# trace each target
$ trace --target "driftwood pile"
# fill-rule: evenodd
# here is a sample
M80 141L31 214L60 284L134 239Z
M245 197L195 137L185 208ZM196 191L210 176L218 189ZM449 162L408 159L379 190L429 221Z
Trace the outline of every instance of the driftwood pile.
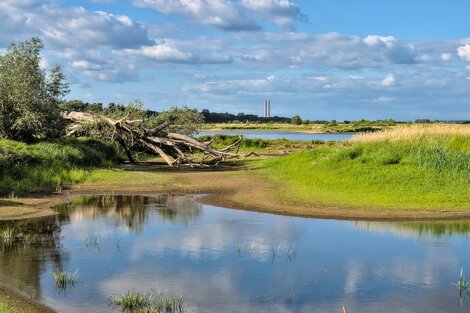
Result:
M218 150L211 147L213 140L206 142L202 142L186 135L174 133L167 133L166 137L159 137L158 134L171 125L171 121L166 121L159 125L151 129L146 129L142 127L143 120L131 120L126 116L118 120L113 119L105 116L99 116L86 112L72 112L63 112L62 117L69 122L67 133L68 136L73 136L79 134L81 130L87 125L100 124L109 127L112 131L112 140L119 144L127 154L130 161L133 162L133 158L129 147L124 138L131 138L133 143L138 143L149 152L162 158L169 166L176 167L191 167L191 168L216 166L223 161L234 158L245 158L255 153L244 154L238 152L243 140L242 134L236 142L222 149Z

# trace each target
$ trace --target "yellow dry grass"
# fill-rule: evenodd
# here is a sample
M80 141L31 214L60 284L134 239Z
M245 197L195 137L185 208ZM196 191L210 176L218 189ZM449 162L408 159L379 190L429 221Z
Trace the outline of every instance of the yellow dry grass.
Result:
M371 133L360 133L353 136L351 141L369 142L372 141L408 141L415 140L426 137L441 136L454 136L458 135L463 136L470 136L470 125L454 124L414 124L412 125L402 125L387 129Z

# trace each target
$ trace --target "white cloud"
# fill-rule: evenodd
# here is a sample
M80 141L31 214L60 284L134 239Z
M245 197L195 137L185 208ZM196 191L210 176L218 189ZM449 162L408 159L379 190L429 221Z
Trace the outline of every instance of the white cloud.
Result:
M441 60L446 61L450 61L452 58L452 54L450 53L442 53L440 57L441 57Z
M171 62L189 62L194 59L194 56L190 53L182 51L170 45L165 42L151 46L146 46L142 47L138 50L125 49L124 52L133 55L141 55L149 58L156 61Z
M99 11L90 11L82 7L66 8L46 4L36 0L27 1L8 1L0 3L0 24L2 32L10 30L16 34L20 33L31 36L39 36L45 39L48 44L65 47L75 46L80 48L106 46L117 48L133 47L150 44L146 27L124 15L116 15Z
M470 61L470 44L466 44L466 45L458 47L457 51L460 58L467 61Z
M133 4L139 7L150 8L154 9L166 14L177 14L187 16L204 25L212 26L227 31L254 30L259 30L261 27L249 16L238 7L233 1L225 0L144 0L134 0Z
M388 87L397 85L396 84L395 74L387 74L385 78L381 81L381 85Z
M134 0L133 4L138 7L151 8L156 10L165 14L176 14L190 17L195 21L203 25L211 26L226 31L249 31L260 30L261 26L257 20L264 19L271 21L283 29L292 29L295 20L304 17L300 12L299 7L288 0L186 0Z
M396 42L396 38L392 36L367 35L363 40L364 43L369 46L376 47L384 47L389 48L393 46Z
M372 101L382 103L385 102L389 102L395 100L395 98L393 97L381 96L377 98Z

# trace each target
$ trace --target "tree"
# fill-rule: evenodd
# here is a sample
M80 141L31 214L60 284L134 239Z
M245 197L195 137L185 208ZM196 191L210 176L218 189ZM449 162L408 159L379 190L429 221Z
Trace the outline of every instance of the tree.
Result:
M294 115L291 119L291 124L297 125L301 125L302 124L302 120L300 116L298 115Z
M0 137L28 142L38 139L48 139L57 138L63 135L65 131L65 124L60 115L60 100L69 92L68 85L65 81L65 77L59 66L54 66L48 75L40 67L42 42L37 36L29 40L11 44L4 55L0 55Z

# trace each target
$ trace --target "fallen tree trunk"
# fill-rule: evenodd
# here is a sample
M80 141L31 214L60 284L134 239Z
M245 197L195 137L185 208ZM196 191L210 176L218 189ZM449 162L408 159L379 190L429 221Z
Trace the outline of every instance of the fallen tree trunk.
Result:
M206 167L215 166L228 159L237 158L245 158L252 155L257 155L253 153L245 154L238 152L243 140L242 134L236 142L220 150L211 147L213 141L205 142L201 142L189 136L175 133L169 133L164 137L156 136L166 128L171 125L171 121L166 121L159 125L150 129L146 129L141 126L143 121L139 120L129 120L127 116L117 120L104 116L97 116L91 113L83 112L63 112L62 117L69 122L67 135L72 136L79 134L83 127L91 125L101 125L101 127L108 127L112 132L112 140L121 146L129 157L129 161L133 161L130 149L126 144L123 138L128 137L132 138L132 141L138 143L149 152L162 158L169 166L180 167ZM190 153L192 157L186 155ZM200 160L197 159L199 154Z

